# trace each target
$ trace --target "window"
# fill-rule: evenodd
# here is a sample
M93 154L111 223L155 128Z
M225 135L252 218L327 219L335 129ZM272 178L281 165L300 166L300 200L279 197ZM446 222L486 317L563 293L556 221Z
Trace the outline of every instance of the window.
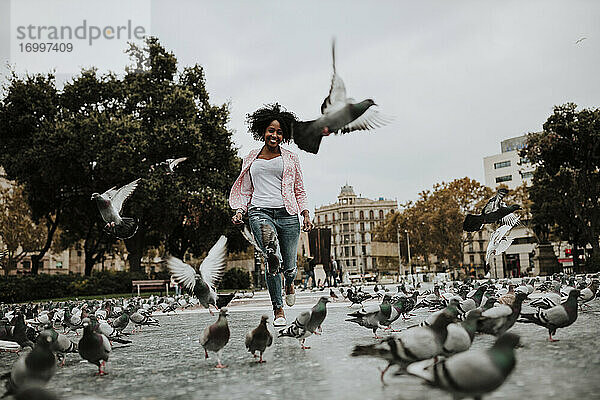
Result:
M355 267L356 267L356 261L354 258L352 261L352 266Z
M497 169L498 169L511 166L511 161L509 160L507 161L505 161L494 163L494 168Z
M495 181L498 183L510 181L512 180L512 175L508 175L504 176L496 177Z
M468 250L469 252L473 252L473 242L471 242L473 241L469 242L468 246Z
M62 267L62 262L60 261L59 260L56 264L56 268L59 269L63 268Z
M348 223L344 223L342 226L342 232L349 232L349 225Z
M349 219L349 212L343 212L342 215L342 220L344 221L348 221Z
M369 212L369 219L373 220L374 218L374 212L375 211L371 210Z
M347 257L351 256L350 255L350 248L351 247L348 246L344 247L344 255Z
M79 250L77 252L77 257L82 257L82 252L83 251Z
M515 245L520 244L524 244L535 243L535 238L533 237L521 237L513 240L512 244Z
M383 210L379 210L379 219L383 219L384 217L384 212Z
M469 258L470 256L470 263L471 265L474 264L474 255L470 255Z
M31 262L29 261L23 261L22 264L23 269L30 269L31 267Z
M328 217L326 214L324 217L324 222L327 223L328 221Z
M355 246L351 246L351 254L354 258L355 254L356 256L355 251Z
M361 254L364 255L366 254L366 246L363 245L361 248L362 252Z
M528 163L530 162L528 158L529 157L521 157L518 163L518 165L522 165L523 164Z
M350 235L343 235L344 244L346 244L350 243Z
M365 230L365 226L364 222L360 222L359 228L360 226L360 231L364 231Z
M533 172L531 171L529 172L527 172L521 173L522 178L524 179L528 179L533 177Z
M335 213L332 213L332 222L335 222Z
M360 219L364 219L364 211L361 210L359 213L359 217Z
M485 266L485 257L482 253L480 256L480 264Z
M320 216L317 216L317 223L320 224L321 220L320 221Z
M483 232L481 231L479 231L478 234L480 240L482 240L483 236Z
M372 267L375 269L377 266L377 261L375 257L373 257L372 260Z
M360 234L361 242L365 242L365 234L363 233Z

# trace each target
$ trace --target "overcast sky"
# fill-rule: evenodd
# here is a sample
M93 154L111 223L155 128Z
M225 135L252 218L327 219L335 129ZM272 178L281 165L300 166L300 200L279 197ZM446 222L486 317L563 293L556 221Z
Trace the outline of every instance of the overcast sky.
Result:
M303 153L291 144L290 149L299 152L311 209L335 201L341 186L347 182L360 194L369 198L386 197L402 202L416 198L418 192L439 182L467 176L483 182L483 157L499 153L501 140L539 130L556 105L573 101L581 107L598 107L600 103L600 80L597 75L600 62L600 1L400 1L378 2L356 1L164 1L150 2L151 32L178 58L180 67L196 63L203 65L212 103L231 103L231 128L241 157L260 144L253 141L244 124L245 115L264 104L277 101L304 119L318 118L321 103L328 93L331 76L331 37L337 37L337 70L345 83L348 95L358 100L373 98L379 105L379 111L394 118L392 124L377 130L324 138L318 155ZM69 1L56 2L67 8ZM107 59L120 55L106 54Z

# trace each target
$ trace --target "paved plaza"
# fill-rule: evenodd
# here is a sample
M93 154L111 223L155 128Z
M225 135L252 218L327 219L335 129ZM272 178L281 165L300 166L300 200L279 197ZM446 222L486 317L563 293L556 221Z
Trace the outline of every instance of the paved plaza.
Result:
M221 370L214 368L216 357L206 360L198 339L203 328L217 319L204 310L178 311L176 315L156 315L161 327L148 327L130 337L133 343L125 346L116 344L109 363L107 376L95 377L96 367L82 360L78 354L68 354L66 365L51 379L48 387L64 399L86 394L105 399L320 399L417 399L450 398L448 394L425 386L416 377L386 375L387 387L379 381L379 370L386 365L382 360L349 357L354 344L370 344L375 341L370 330L345 321L349 303L340 301L328 304L328 314L323 325L323 335L309 337L305 343L312 349L302 351L297 340L289 338L277 338L265 354L266 364L257 364L244 347L245 332L257 325L261 315L267 313L272 318L267 293L259 292L251 299L235 301L230 305L229 325L231 330L231 338L223 353L223 361L229 367ZM557 331L558 343L548 343L546 330L538 326L518 323L510 330L521 335L523 346L517 350L517 366L505 384L487 398L492 399L559 399L596 398L600 392L600 354L597 350L600 327L600 301L594 300L590 311L582 312L573 326ZM328 289L324 292L298 293L297 305L285 309L288 322L317 302L319 296L330 293ZM397 329L420 322L429 312L422 309L408 322L397 321L393 326ZM493 343L494 337L478 334L471 348L487 348ZM17 355L0 352L0 371L8 371Z

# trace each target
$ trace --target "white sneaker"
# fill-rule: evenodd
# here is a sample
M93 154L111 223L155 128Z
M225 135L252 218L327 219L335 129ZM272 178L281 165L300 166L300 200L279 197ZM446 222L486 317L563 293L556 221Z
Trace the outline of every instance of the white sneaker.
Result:
M279 327L286 326L286 321L284 312L282 307L274 311L275 317L274 321L273 323L274 327Z
M285 296L285 300L287 305L291 307L292 306L295 304L296 297L295 294L289 294Z
M286 293L285 300L287 305L291 307L292 306L294 305L296 300L295 291L293 283L290 286L289 290L286 287ZM293 293L287 293L289 291L291 291Z
M283 327L287 325L285 317L280 317L276 319L275 319L273 323L274 327Z

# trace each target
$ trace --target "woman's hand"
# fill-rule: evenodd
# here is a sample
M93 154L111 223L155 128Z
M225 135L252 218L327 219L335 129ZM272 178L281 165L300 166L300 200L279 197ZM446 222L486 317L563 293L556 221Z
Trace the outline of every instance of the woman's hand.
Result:
M310 219L309 212L306 210L304 210L302 214L304 218L303 220L302 229L302 230L306 232L310 231L313 227L313 225Z
M243 224L243 214L241 210L237 210L235 215L232 218L232 220L233 224L238 225Z

